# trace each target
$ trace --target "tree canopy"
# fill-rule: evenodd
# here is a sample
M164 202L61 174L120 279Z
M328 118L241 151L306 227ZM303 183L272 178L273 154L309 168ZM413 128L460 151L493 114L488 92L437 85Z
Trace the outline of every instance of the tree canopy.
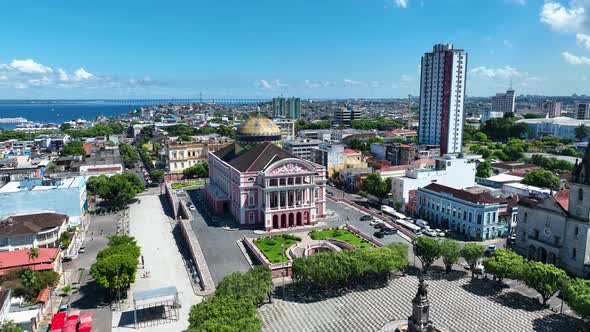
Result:
M372 173L367 176L367 178L362 181L361 186L361 190L373 195L382 200L388 196L390 192L391 188L391 178L383 179L379 173Z
M134 148L127 144L123 143L122 143L120 144L119 145L119 151L124 163L125 167L130 168L134 167L135 163L139 161L139 154Z
M458 241L450 239L444 239L439 243L440 254L443 259L447 273L451 272L453 264L456 264L461 255L461 249Z
M258 266L245 273L237 272L225 277L219 284L214 295L191 308L189 315L189 332L212 332L221 331L238 332L247 331L256 332L261 330L261 323L256 314L256 305L264 302L272 290L272 277L270 269L265 266Z
M414 246L414 254L418 257L422 264L422 268L425 273L433 262L441 256L441 249L438 240L428 237L422 236L415 239Z
M467 263L470 267L472 274L472 278L474 277L476 268L480 259L482 258L485 252L485 248L483 245L476 243L466 243L461 251L461 256L465 259Z
M524 267L526 263L525 259L521 256L514 252L503 249L496 249L490 258L484 259L482 264L485 268L485 271L494 275L499 283L505 278L520 279Z
M476 177L487 178L491 176L491 162L486 160L485 161L478 163L480 164L477 167Z
M90 271L91 275L95 279L99 286L112 291L117 291L127 288L130 284L134 282L141 250L133 237L124 235L120 236L113 236L109 237L109 246L98 253L96 262L91 266Z
M391 271L403 269L407 266L407 246L397 243L382 247L361 249L349 251L343 251L319 253L309 257L295 259L292 266L293 280L300 286L312 290L320 291L332 289L337 290L365 281L368 277L381 278L386 278Z
M534 170L525 174L524 178L521 183L525 184L539 187L557 189L559 185L559 178L550 171L546 170Z
M87 182L87 188L90 192L98 194L103 199L107 205L121 208L127 204L127 202L145 189L139 177L134 173L124 173L122 174L118 174L108 177L104 175L89 178Z
M83 146L83 142L78 140L73 140L64 145L64 146L60 152L61 157L62 156L86 156L86 152Z
M208 172L208 163L204 162L203 163L199 163L195 165L188 168L184 169L183 173L184 177L189 178L207 178L209 177Z
M542 304L545 305L549 299L560 289L567 278L566 272L550 264L545 264L535 261L531 261L522 269L522 281L528 286L536 290L541 296Z
M564 288L564 294L568 304L578 315L587 320L590 319L590 280L576 278L569 281Z

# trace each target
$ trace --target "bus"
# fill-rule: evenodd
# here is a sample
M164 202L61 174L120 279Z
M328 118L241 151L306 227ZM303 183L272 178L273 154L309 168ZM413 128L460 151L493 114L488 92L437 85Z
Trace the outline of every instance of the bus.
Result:
M386 205L382 205L381 207L381 211L384 216L387 216L392 217L396 220L407 220L407 217L403 214L396 211L391 207Z
M411 231L415 234L421 234L421 227L418 226L405 220L397 219L399 220L395 220L395 223Z

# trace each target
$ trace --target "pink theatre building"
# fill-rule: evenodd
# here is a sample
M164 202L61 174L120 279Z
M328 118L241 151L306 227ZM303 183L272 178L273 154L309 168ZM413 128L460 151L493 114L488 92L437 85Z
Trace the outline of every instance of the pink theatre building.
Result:
M230 212L241 225L258 226L268 230L315 224L317 220L325 216L325 167L299 158L287 152L273 143L279 141L281 137L280 128L270 119L257 115L245 121L237 131L236 142L220 150L208 153L209 183L205 190L205 197L210 207L218 214Z

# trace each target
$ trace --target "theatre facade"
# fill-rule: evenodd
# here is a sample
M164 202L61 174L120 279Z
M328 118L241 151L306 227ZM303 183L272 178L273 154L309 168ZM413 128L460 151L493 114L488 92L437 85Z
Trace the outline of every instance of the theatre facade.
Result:
M206 201L216 214L230 213L242 226L254 226L269 230L316 224L317 220L325 216L325 168L292 155L275 144L280 140L280 128L269 119L258 115L245 121L237 131L236 142L216 152L209 152L208 160L209 168L209 183L205 189Z

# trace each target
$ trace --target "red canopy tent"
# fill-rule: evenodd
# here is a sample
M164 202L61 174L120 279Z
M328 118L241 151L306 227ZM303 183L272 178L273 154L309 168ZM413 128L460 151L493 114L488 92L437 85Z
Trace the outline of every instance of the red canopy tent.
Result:
M88 322L92 322L92 318L93 314L91 311L88 311L81 314L80 315L80 323L82 324Z
M51 328L48 332L62 332L62 329L64 326L66 316L66 312L61 312L54 315L51 322Z
M76 332L77 326L78 324L80 311L78 310L74 310L76 311L71 311L69 316L67 318L63 328L62 332Z
M80 324L79 329L78 327L78 332L91 332L92 326L92 320L85 322Z

